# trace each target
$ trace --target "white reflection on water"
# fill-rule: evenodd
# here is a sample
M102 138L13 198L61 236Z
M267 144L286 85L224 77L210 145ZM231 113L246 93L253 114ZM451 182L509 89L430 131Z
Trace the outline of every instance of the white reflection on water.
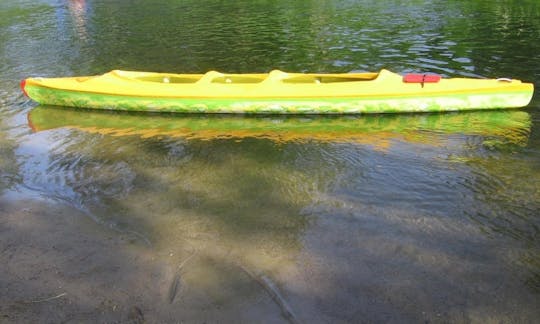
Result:
M86 18L87 5L86 0L68 0L68 3L67 3L69 11L74 21L73 26L74 24L78 37L82 40L88 40L89 38L87 27L87 16Z

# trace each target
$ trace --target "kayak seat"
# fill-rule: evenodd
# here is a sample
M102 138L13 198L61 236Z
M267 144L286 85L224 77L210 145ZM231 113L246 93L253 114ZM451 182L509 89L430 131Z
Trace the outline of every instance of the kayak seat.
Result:
M184 76L186 77L181 77L169 75L170 76L157 75L153 75L155 76L145 76L137 77L136 79L140 81L150 82L165 83L175 83L184 84L195 83L198 79L199 78Z
M366 81L371 80L364 77L346 77L326 76L322 75L318 76L311 76L307 75L305 76L301 76L288 78L283 80L284 83L307 84L305 83L312 84L314 83L317 84L321 83L325 84L332 83L355 82L362 81Z
M222 75L224 76L219 76L212 79L210 83L239 84L251 84L263 82L264 78L254 76L250 76L228 75Z

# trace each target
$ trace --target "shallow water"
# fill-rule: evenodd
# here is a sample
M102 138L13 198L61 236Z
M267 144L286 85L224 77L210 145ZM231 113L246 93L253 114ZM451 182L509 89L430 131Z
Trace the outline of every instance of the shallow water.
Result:
M264 72L274 69L316 72L375 71L383 67L399 73L429 70L446 76L513 77L540 84L540 4L536 1L432 1L405 3L398 1L268 1L78 1L5 1L0 4L0 191L5 197L43 197L78 208L104 227L132 236L134 245L150 246L159 257L177 258L178 265L194 254L182 280L193 309L228 308L256 297L253 287L240 279L236 265L274 282L299 320L307 322L412 321L530 322L539 317L540 269L540 102L537 95L529 107L523 110L389 116L303 117L267 116L263 117L154 115L79 111L35 105L21 95L17 81L28 76L91 75L114 69L186 72Z

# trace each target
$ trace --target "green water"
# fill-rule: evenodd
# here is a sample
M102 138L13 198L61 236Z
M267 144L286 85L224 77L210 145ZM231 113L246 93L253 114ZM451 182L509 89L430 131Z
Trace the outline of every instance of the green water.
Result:
M194 251L213 262L199 262L184 280L193 290L217 291L236 279L224 275L215 286L209 278L223 265L236 262L273 280L301 322L532 322L540 318L540 102L537 94L527 110L394 116L312 117L268 117L151 115L90 112L37 106L22 96L17 83L27 76L58 76L99 74L114 69L199 73L214 70L226 72L267 72L276 68L287 71L318 72L376 71L385 68L399 73L429 71L448 76L487 77L512 77L540 84L540 1L182 1L178 0L132 1L4 1L0 5L0 194L13 199L37 196L79 208L101 225L133 236L134 245L150 246L157 255L189 255ZM254 294L241 289L228 291L229 303L243 303ZM193 302L193 309L210 307Z

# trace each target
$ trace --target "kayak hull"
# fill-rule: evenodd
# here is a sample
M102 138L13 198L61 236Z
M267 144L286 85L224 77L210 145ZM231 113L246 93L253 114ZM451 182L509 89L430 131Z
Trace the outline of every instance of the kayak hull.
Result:
M312 91L305 85L297 86L299 95L290 91L291 85L280 96L279 87L286 88L282 83L264 88L264 84L234 89L229 85L230 92L226 92L228 85L209 84L204 97L199 94L204 85L192 84L176 86L183 91L184 95L173 95L164 91L159 93L159 87L154 92L144 93L143 88L136 89L129 93L129 81L123 81L128 84L117 87L119 93L107 92L102 89L95 90L67 86L63 89L28 79L24 81L23 90L31 98L41 104L63 106L112 110L160 112L197 113L290 114L344 114L434 112L525 107L532 99L533 85L515 80L505 81L466 79L464 87L486 81L491 83L472 89L460 89L454 84L450 83L446 92L444 82L456 79L442 79L438 85L424 84L405 84L398 75L399 80L394 77L391 81L379 85L380 88L391 87L394 81L394 90L390 92L374 88L369 92L359 90L357 95L354 90L342 89L352 87L354 82L345 82L341 88L335 83L329 86L333 87L335 95L327 91L318 91L318 85L312 85ZM358 89L363 85L377 81L358 81ZM404 88L401 92L398 86Z
M136 97L102 94L85 93L34 87L30 87L26 90L34 100L42 104L83 108L131 111L194 113L247 113L320 114L390 113L411 112L435 112L522 107L530 101L530 94L526 93L469 94L404 98L328 98L306 99L219 99L159 98Z

